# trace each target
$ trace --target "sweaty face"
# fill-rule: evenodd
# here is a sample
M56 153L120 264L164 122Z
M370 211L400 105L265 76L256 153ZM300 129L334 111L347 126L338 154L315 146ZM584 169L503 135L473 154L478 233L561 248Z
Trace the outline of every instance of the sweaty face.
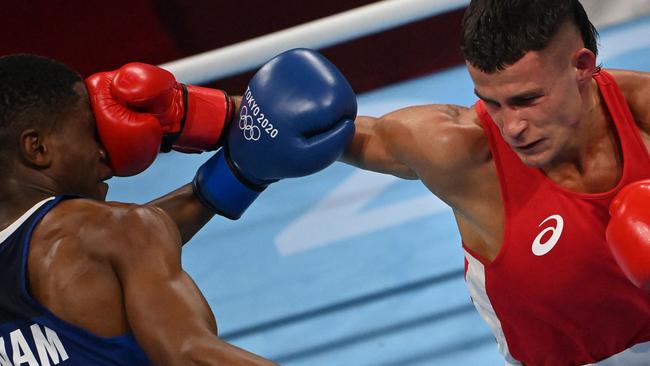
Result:
M61 193L72 194L99 200L104 200L108 190L108 185L103 181L111 177L112 173L106 162L106 154L98 140L95 128L95 123L85 88L81 82L75 86L81 97L74 106L70 107L63 118L51 132L48 141L48 147L53 155L51 173Z
M532 167L542 168L561 163L565 159L576 142L577 132L584 114L585 103L577 77L577 70L573 63L576 50L571 44L556 44L564 39L552 41L545 50L528 52L524 57L504 70L488 74L468 65L468 70L474 82L476 95L485 102L486 109L499 128L504 139L525 164Z

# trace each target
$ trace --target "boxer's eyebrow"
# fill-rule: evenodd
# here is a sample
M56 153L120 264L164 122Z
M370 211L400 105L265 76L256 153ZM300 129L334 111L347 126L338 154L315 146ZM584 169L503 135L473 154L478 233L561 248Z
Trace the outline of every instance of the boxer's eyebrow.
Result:
M474 93L478 98L487 103L495 105L500 105L500 103L494 100L481 95L476 89L474 89Z
M509 105L518 105L529 102L534 99L543 95L543 91L535 89L518 94L507 98L506 103ZM474 88L474 94L479 98L485 102L496 105L500 105L500 103L492 99L486 97L482 95Z

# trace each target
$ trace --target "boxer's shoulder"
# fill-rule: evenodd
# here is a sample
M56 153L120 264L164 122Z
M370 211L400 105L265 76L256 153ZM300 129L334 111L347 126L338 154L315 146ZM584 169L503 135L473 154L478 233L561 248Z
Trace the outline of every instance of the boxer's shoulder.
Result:
M650 97L650 73L641 71L625 70L616 69L612 70L606 70L613 76L623 95L627 102L631 112L634 118L642 129L647 132L650 132L650 103L647 102Z
M146 217L147 214L152 215L162 211L154 206L134 204L135 203L109 202L83 198L76 198L64 200L57 204L46 217L64 222L73 223L74 221L83 222L87 225L100 225L104 227L111 224L120 224L127 220L130 222L135 217Z
M171 238L179 236L177 227L163 210L155 206L132 204L116 202L105 202L88 199L79 198L65 200L56 205L43 219L34 232L33 240L57 238L63 238L68 242L72 242L80 248L98 254L114 254L130 247L131 243L138 241L147 241L151 238L171 234Z
M608 68L603 70L612 75L616 82L622 89L626 89L630 87L638 86L643 83L647 83L650 82L650 73L642 71L637 70L621 69L610 69Z
M395 116L404 131L398 134L397 139L403 142L403 151L406 159L415 169L419 166L426 170L437 169L441 173L456 172L487 161L490 156L486 137L478 122L476 112L471 108L453 105L425 105L411 107L398 111ZM399 127L394 129L399 131Z

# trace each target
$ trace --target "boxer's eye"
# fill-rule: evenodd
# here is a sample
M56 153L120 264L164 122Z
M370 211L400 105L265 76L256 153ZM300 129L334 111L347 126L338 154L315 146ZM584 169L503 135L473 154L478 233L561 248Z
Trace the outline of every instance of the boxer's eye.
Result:
M532 105L533 104L543 96L539 94L531 94L533 95L528 95L515 97L510 100L509 103L513 106L517 106L519 107Z

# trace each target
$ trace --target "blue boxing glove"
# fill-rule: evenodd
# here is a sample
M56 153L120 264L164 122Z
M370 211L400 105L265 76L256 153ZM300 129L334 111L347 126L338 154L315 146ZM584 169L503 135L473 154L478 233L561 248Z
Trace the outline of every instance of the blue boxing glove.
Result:
M323 169L338 159L354 134L354 121L357 110L356 96L346 79L334 65L317 52L306 49L295 49L280 54L268 62L254 75L243 96L239 111L239 118L233 122L227 133L224 147L199 168L193 183L195 193L205 204L224 216L233 219L238 219L262 191L271 183L284 178L305 176Z

